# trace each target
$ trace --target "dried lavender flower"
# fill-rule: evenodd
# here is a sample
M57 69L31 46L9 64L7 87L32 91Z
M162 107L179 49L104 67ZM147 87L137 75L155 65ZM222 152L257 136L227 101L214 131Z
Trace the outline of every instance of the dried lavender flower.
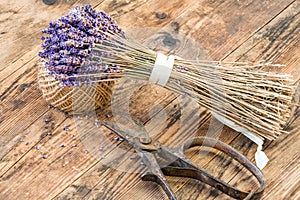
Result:
M68 131L70 130L68 126L66 124L63 129L63 130Z
M49 118L45 118L44 121L46 124L50 122L51 120Z
M42 33L44 34L41 38L43 42L42 47L43 51L39 52L40 57L45 60L45 68L49 70L49 73L62 82L62 86L78 86L83 83L89 84L91 80L83 76L82 75L80 81L74 77L78 74L87 73L87 74L100 72L104 72L111 69L107 68L107 66L102 66L98 57L97 63L93 64L89 63L84 65L86 58L90 53L95 44L101 44L106 40L110 39L110 34L117 34L124 38L124 33L111 18L109 15L102 11L96 12L91 5L86 5L82 7L76 7L73 9L66 15L55 21L50 21L48 28L43 30ZM97 52L103 56L110 56L103 52ZM111 68L115 68L117 71L117 66L111 66Z

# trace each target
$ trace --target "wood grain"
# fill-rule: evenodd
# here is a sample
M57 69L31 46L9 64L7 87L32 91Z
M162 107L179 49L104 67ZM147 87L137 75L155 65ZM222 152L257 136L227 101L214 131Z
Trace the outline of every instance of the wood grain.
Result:
M132 0L92 1L85 0L59 1L49 7L41 1L12 1L6 4L0 2L0 114L0 159L0 199L166 199L166 195L156 184L141 181L140 176L146 169L139 157L125 141L115 141L116 136L103 127L95 127L95 120L111 120L112 111L110 106L87 116L68 116L48 106L38 88L36 77L37 53L40 49L41 29L47 26L48 22L64 14L73 6L90 3L98 10L104 10L109 13L125 31L132 32L131 36L143 43L156 32L165 32L160 39L167 49L178 47L177 51L190 57L186 41L180 40L179 34L186 35L201 47L205 57L216 59L257 61L262 59L286 64L286 67L269 69L293 74L296 80L300 79L299 60L299 28L299 2L291 0L258 1L252 0L238 1L186 0L182 1ZM170 92L158 87L148 85L136 91L131 99L129 113L133 120L142 122L153 136L157 137L163 144L176 147L192 136L210 135L231 145L252 160L256 146L243 136L222 125L210 117L210 112L186 100L181 104L180 99ZM287 129L291 134L281 136L277 141L265 143L265 152L269 155L270 163L263 171L267 182L267 187L263 199L299 199L299 147L299 109L296 109L291 125ZM244 190L255 188L257 183L244 169L231 159L217 152L212 151L208 153L203 150L199 155L199 148L186 152L190 158L214 175ZM168 177L167 179L179 199L228 199L229 197L206 185L190 179ZM179 42L172 46L174 39L179 38ZM127 102L119 100L120 106ZM70 127L68 131L64 130L65 126Z

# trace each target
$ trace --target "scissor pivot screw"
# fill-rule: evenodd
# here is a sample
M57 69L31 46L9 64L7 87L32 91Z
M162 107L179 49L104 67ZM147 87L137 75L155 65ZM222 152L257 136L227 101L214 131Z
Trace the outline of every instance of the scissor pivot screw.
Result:
M142 144L148 144L152 142L151 138L149 137L140 137L139 139Z

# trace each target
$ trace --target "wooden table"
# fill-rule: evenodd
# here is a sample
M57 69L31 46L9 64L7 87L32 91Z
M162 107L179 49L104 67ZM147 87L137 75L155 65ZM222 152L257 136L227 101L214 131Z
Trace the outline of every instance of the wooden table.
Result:
M59 1L52 5L46 5L41 1L25 0L12 0L8 2L1 1L0 6L0 142L1 149L0 154L0 199L166 199L164 192L156 184L140 181L140 174L146 170L145 166L140 164L140 160L126 142L114 140L115 135L102 128L96 128L93 124L82 127L75 116L69 116L49 106L43 98L37 82L37 63L39 59L37 54L40 49L41 30L46 27L48 22L61 16L74 6L90 3L98 10L106 10L125 30L161 30L175 34L180 33L192 39L202 46L209 57L216 60L238 61L254 61L263 60L284 63L286 67L276 68L277 71L293 74L296 81L300 76L299 64L300 60L300 2L295 0L275 0L271 1L241 0L218 1L214 0L179 0L167 1L149 0L93 1L81 0ZM150 86L146 86L137 92L131 103L130 114L148 125L151 130L157 130L161 136L161 142L168 145L180 145L189 135L189 130L194 127L197 131L192 136L206 135L209 129L213 131L219 139L234 147L253 161L256 145L243 136L227 127L215 126L209 128L210 123L218 124L206 109L192 107L189 102L178 109L179 102L175 95L161 88ZM300 199L299 137L300 111L298 107L287 130L290 134L282 135L275 141L267 141L263 148L271 161L263 170L267 185L263 199ZM193 160L213 174L243 190L249 189L249 185L255 186L255 180L235 162L221 154L208 153L204 158L195 150L188 153ZM231 199L219 191L197 181L188 179L168 177L168 181L179 199ZM91 151L86 145L98 137L101 129L104 135L100 136L99 146L102 150ZM111 111L109 106L100 110L100 118L111 118ZM152 31L140 31L136 38L141 41L151 35ZM188 120L181 123L180 114L182 110L190 114ZM148 112L154 105L161 105L155 107L153 120L149 120ZM161 114L167 115L163 123L154 119ZM163 39L169 35L162 34Z

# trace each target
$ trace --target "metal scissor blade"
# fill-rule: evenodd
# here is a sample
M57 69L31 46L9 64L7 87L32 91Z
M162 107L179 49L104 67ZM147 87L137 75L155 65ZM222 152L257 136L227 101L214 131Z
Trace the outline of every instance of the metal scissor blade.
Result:
M113 122L104 122L103 125L107 128L118 134L120 136L130 144L137 150L139 151L142 150L156 150L158 147L152 145L152 139L146 136L146 138L144 135L149 135L145 132L139 133L139 132L132 129L130 129L125 125Z
M137 134L133 131L129 129L124 126L124 129L123 127L119 127L115 122L104 122L103 125L107 128L116 133L121 137L129 142L133 142L134 135L135 135Z
M104 122L103 125L109 129L112 130L121 136L125 138L126 136L134 138L135 137L141 137L141 135L147 135L147 132L145 128L143 127L139 127L139 130L132 129L128 128L128 126L124 124L112 122Z
M175 194L168 184L166 179L162 172L155 156L150 152L146 152L144 151L141 153L142 159L148 168L148 171L141 176L142 180L145 181L150 181L155 182L161 186L166 193L169 199L172 200L176 200Z

